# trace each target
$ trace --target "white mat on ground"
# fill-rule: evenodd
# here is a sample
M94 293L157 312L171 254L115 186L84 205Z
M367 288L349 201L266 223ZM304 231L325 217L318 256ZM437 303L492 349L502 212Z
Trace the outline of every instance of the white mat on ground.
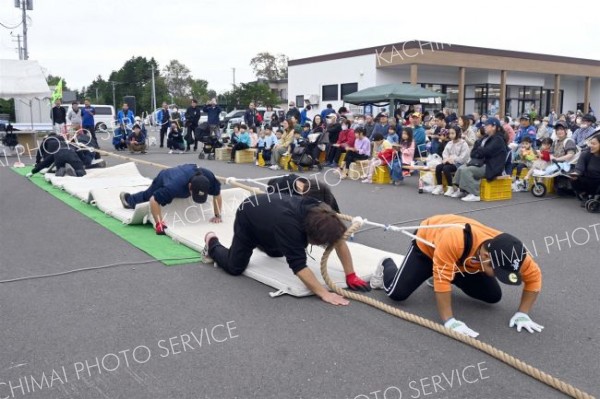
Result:
M207 231L215 231L223 245L230 246L233 236L233 223L237 207L249 195L248 191L238 188L222 190L223 202L223 209L222 213L223 223L219 224L211 224L207 221L213 216L211 196L205 205L194 204L191 199L177 200L163 209L163 216L168 227L166 231L170 237L179 242L200 252L204 246L204 236ZM299 297L313 295L297 277L296 277L288 266L284 258L273 258L256 249L244 274L276 289L278 294L288 294ZM348 245L351 251L356 274L368 281L374 271L379 260L384 257L392 257L399 266L404 257L401 255L365 246L357 243L349 242ZM340 261L335 253L330 256L328 270L331 277L338 286L345 287L345 275ZM309 247L310 256L315 259L308 258L308 265L321 283L325 285L320 272L320 262L324 249L319 247Z
M98 207L101 211L114 218L119 220L125 224L142 224L146 223L150 211L148 202L137 205L135 209L125 209L120 201L119 194L123 192L133 193L144 190L150 185L145 186L127 187L111 187L91 190L90 195L91 198L90 203Z
M95 189L102 189L114 187L147 187L151 184L152 180L141 175L134 162L122 164L107 168L89 169L84 177L73 177L71 176L57 177L52 173L46 173L45 179L50 182L55 186L84 201L90 202L90 192Z

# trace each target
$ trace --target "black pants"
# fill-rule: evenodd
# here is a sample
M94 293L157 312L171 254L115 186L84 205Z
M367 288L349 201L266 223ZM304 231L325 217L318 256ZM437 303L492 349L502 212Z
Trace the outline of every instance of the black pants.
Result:
M92 139L90 144L95 148L99 148L99 146L97 140L95 129L95 126L91 125L85 125L87 126L82 126L82 129L89 131Z
M194 151L197 151L198 141L195 134L195 129L198 127L194 125L191 125L187 127L187 132L185 137L184 137L187 143L187 148L185 149L189 151L192 143L194 144Z
M165 123L161 125L160 132L160 146L161 148L164 147L164 140L167 133L168 127L169 129L168 123Z
M442 173L446 178L446 182L447 180L448 185L452 185L452 172L456 172L457 168L456 165L452 164L438 164L435 171L436 183L438 185L442 185Z
M360 154L358 152L352 151L347 151L346 154L345 161L346 169L349 169L351 163L362 160L365 160L369 158L368 155Z
M84 168L84 164L75 151L70 149L59 149L55 154L49 155L43 159L40 163L36 164L32 172L36 173L45 168L50 167L54 163L57 170L63 167L67 164L71 165L75 171L78 177L84 176L86 173Z
M255 242L252 242L247 239L243 238L241 220L244 216L238 210L234 224L234 236L231 247L229 249L225 247L216 239L210 240L208 251L209 256L214 260L217 265L231 275L240 275L245 271L248 265L254 249L257 248L263 251L272 257L283 257L283 253L266 251L258 246Z
M235 159L235 155L236 151L240 150L244 150L249 148L249 146L247 144L243 143L237 143L232 147L231 154L231 161L234 161Z
M515 170L516 168L516 180L519 180L521 173L524 168L526 168L526 164L522 163L513 163L512 166L512 170Z
M182 141L176 141L171 139L167 139L167 147L172 150L177 150L182 151L185 149Z
M261 153L264 161L266 165L266 163L270 163L271 159L271 150L269 149L260 149L259 147L258 153Z
M577 194L582 194L593 195L600 194L600 179L595 179L584 176L581 176L571 181L572 186L574 190Z
M345 153L346 151L344 148L340 147L336 147L332 146L329 152L327 161L329 162L327 163L335 163L337 164L342 153Z
M384 263L384 287L387 294L392 300L402 301L407 299L424 281L433 276L433 261L419 249L415 241L413 241L410 246L402 265L398 268L392 259L387 259ZM480 272L472 274L466 273L461 273L457 271L454 276L453 284L460 288L464 293L473 298L489 303L496 303L500 301L502 292L498 282L495 277L490 277Z

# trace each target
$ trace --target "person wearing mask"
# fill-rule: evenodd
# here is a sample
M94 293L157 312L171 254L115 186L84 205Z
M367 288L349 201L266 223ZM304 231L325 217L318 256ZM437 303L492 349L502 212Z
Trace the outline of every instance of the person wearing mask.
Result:
M295 123L299 122L301 120L301 116L300 112L296 106L294 101L290 101L288 110L286 114L286 119L290 120L293 116L294 117L296 122Z
M579 128L573 132L572 138L577 146L582 147L585 145L585 141L595 132L595 125L596 119L594 115L588 113L582 116L579 124Z
M77 101L73 101L71 107L71 108L67 114L67 119L72 128L75 132L81 128L82 122L82 112Z

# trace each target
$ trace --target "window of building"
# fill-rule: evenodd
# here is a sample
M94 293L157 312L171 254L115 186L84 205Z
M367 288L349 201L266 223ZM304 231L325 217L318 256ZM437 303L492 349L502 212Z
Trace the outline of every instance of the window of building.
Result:
M297 95L296 98L295 102L297 107L300 108L304 107L304 95Z
M338 92L338 86L337 84L335 85L326 85L322 86L322 100L325 101L336 101L339 99Z
M342 100L345 95L346 95L354 93L358 91L358 83L348 83L344 84L341 84L341 94Z

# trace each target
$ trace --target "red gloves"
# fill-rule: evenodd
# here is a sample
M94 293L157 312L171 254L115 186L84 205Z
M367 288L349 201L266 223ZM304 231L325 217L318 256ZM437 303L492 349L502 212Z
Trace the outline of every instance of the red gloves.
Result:
M157 222L155 226L155 230L157 235L166 235L165 230L167 227L165 223L163 222Z
M346 283L349 289L355 291L367 292L371 290L371 288L368 283L363 280L354 273L353 273L346 275Z

